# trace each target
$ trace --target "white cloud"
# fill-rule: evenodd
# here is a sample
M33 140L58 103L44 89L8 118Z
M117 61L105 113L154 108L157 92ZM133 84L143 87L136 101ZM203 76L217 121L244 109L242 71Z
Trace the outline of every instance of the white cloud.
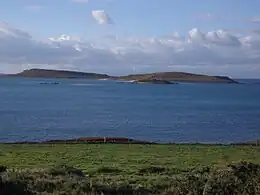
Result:
M88 0L72 0L72 2L79 3L88 3L90 1Z
M92 17L100 24L108 24L112 23L112 20L107 13L103 10L93 10L92 13Z
M31 36L26 32L18 29L11 26L6 22L0 22L0 35L1 41L7 39L11 38L14 39L31 39Z
M204 33L195 28L189 31L186 36L181 37L178 33L168 36L139 38L135 37L123 38L111 36L103 37L96 40L84 40L78 37L63 35L41 41L37 41L32 38L29 33L23 31L10 26L9 24L2 22L0 25L0 72L16 72L26 68L53 68L100 72L104 72L112 74L122 74L132 73L133 70L140 72L165 71L183 71L236 76L260 76L260 35L256 34L251 34L242 37L238 37L222 30L218 30Z

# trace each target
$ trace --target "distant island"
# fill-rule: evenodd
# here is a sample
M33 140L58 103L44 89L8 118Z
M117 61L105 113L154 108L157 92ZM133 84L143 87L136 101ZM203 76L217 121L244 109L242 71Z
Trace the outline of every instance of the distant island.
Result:
M15 74L4 75L4 76L11 77L26 77L45 78L73 78L94 79L104 79L111 78L111 76L105 74L89 73L72 71L62 70L57 70L39 69L30 69L28 70L24 70L23 72Z
M0 75L6 77L25 77L48 78L54 78L85 79L116 80L127 81L131 81L136 83L167 84L172 84L172 82L188 82L195 83L193 82L200 83L239 83L234 80L228 77L222 76L211 76L199 74L195 74L182 72L163 72L143 74L135 74L124 76L112 76L105 74L91 73L61 70L36 69L30 69L16 74Z
M199 83L197 82L204 83L239 83L234 80L231 79L231 78L223 76L211 76L199 74L195 74L182 72L159 72L157 73L141 74L137 74L120 77L119 76L120 80L131 81L145 80L149 80L153 81L153 79L166 81L173 82L188 82L195 83L193 82Z

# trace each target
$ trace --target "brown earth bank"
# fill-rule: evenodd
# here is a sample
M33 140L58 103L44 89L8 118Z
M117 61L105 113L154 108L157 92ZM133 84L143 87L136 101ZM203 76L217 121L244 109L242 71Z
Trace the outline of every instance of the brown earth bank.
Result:
M144 141L131 139L122 137L84 137L80 138L74 139L69 139L51 140L35 142L23 141L25 142L14 142L12 143L18 144L22 144L26 143L31 144L60 144L73 144L90 143L88 144L95 143L105 143L124 144L157 144L154 142Z
M242 145L251 146L260 146L260 140L251 141L239 142L230 143L226 144L218 143L209 143L211 144L205 143L194 142L184 143L175 143L171 142L165 143L151 142L153 141L138 140L122 137L81 137L83 138L71 139L58 139L56 140L38 141L32 142L34 141L11 142L3 142L6 144L83 144L81 143L88 144L159 144L166 145L164 144L177 145L225 145L244 146Z
M124 76L112 76L105 74L91 73L62 70L37 69L29 69L17 74L1 75L3 77L25 77L48 78L68 78L91 79L106 79L115 80L130 81L135 80L133 81L144 80L149 81L158 80L162 80L166 82L193 82L200 83L204 82L209 83L239 83L234 80L228 77L224 76L210 76L201 74L197 74L181 72L161 72L142 74L136 74Z

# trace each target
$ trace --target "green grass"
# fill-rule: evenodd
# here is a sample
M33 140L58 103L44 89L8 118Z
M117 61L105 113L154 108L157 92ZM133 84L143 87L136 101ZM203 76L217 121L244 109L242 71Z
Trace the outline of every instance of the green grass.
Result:
M244 161L260 164L260 147L242 146L192 145L130 145L108 144L56 144L50 145L38 144L0 144L0 165L4 165L11 169L33 172L36 172L33 177L37 177L50 178L54 177L53 174L64 172L65 168L54 168L63 165L75 168L66 168L69 172L78 173L82 170L87 177L89 182L99 186L112 187L124 186L141 187L157 192L170 188L173 183L178 186L180 182L176 182L176 177L192 174L196 175L201 172L204 174L208 169L213 170L227 169L227 165ZM204 185L204 176L202 176L199 181L193 181L194 177L182 180L183 183L192 180L190 183L199 182L197 186ZM37 173L42 170L53 176L43 176L44 174Z
M132 145L102 144L98 145L86 144L67 144L62 145L58 144L54 145L31 145L27 144L11 145L0 144L0 164L2 164L16 168L46 168L54 166L58 164L65 164L79 168L85 171L92 171L98 168L107 167L115 167L127 173L146 166L162 166L164 167L185 169L193 167L213 165L220 166L225 166L226 164L239 162L244 160L260 164L260 147L238 146L190 145Z

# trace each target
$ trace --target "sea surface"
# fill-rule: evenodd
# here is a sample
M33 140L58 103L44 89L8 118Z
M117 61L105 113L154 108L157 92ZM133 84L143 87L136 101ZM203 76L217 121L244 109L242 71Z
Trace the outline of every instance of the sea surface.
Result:
M257 80L242 80L247 84L188 84L168 85L134 84L111 81L56 79L1 78L0 79L0 142L29 141L40 141L53 139L74 138L90 136L115 136L152 141L167 142L179 142L226 143L260 139L260 85ZM42 85L41 82L58 82L58 85Z

